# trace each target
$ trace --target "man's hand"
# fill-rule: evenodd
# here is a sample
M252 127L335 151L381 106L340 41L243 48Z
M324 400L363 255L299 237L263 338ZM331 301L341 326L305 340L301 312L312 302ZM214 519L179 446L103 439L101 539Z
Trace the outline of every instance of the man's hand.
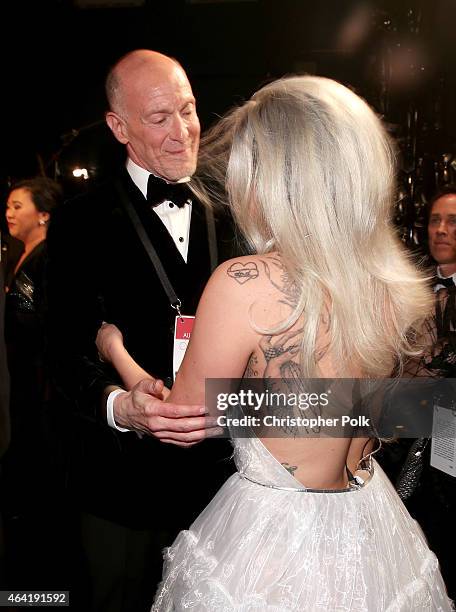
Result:
M162 400L170 393L161 380L145 379L135 385L130 392L119 394L114 401L114 417L117 425L148 435L152 435L163 442L183 447L189 447L208 437L213 437L221 434L223 430L217 426L213 417L206 417L206 407L199 405L182 405L166 403Z

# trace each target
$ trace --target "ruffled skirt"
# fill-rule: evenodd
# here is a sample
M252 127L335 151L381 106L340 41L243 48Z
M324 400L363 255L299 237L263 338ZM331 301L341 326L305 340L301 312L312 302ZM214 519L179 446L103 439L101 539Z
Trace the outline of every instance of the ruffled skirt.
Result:
M375 462L375 469L371 479L359 490L334 493L294 491L270 488L251 482L237 473L229 479L188 531L181 532L172 546L165 550L164 574L152 608L153 612L187 611L210 612L318 612L433 612L454 610L448 598L435 555L430 551L420 528L410 516L381 468Z

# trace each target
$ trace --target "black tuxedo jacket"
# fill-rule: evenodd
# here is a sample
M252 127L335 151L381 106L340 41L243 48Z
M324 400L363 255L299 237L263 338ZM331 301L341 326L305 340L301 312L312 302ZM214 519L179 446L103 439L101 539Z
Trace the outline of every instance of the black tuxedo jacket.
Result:
M108 384L121 384L117 374L97 358L95 337L102 320L115 323L123 333L125 345L135 360L151 374L171 383L173 337L175 313L149 259L121 202L116 183L113 179L93 191L67 202L54 214L48 234L49 263L47 276L50 356L56 382L62 393L73 406L76 417L69 427L76 441L77 451L73 450L73 485L88 510L121 523L138 527L169 519L178 504L177 512L182 518L179 528L201 509L231 470L228 459L230 452L225 441L209 440L188 450L161 443L151 437L140 438L134 433L119 433L107 426L101 408L103 391ZM188 257L185 263L166 229L127 174L126 170L121 170L120 179L150 238L182 303L182 314L193 315L204 287L211 273L206 219L203 207L193 200ZM232 233L225 223L217 223L220 262L230 256L233 245ZM190 507L188 516L183 515L184 506Z

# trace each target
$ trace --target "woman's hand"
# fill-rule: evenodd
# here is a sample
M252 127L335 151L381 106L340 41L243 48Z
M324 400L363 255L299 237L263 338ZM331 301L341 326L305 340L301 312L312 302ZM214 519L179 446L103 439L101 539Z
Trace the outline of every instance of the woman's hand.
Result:
M112 363L114 360L115 355L124 351L123 337L121 332L116 325L104 322L103 322L97 333L96 344L99 354L100 360Z

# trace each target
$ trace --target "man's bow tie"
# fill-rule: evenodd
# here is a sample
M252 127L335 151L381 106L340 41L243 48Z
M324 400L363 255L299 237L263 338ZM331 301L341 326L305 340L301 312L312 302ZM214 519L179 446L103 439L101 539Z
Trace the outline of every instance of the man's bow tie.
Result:
M436 289L442 287L449 288L447 289L454 288L455 288L455 284L452 276L446 278L442 278L436 275L435 280L435 287Z
M178 183L168 183L163 179L157 177L152 174L151 173L148 180L147 193L147 201L150 206L155 207L167 199L179 207L183 207L186 202L191 198L191 192L188 186L188 182Z

